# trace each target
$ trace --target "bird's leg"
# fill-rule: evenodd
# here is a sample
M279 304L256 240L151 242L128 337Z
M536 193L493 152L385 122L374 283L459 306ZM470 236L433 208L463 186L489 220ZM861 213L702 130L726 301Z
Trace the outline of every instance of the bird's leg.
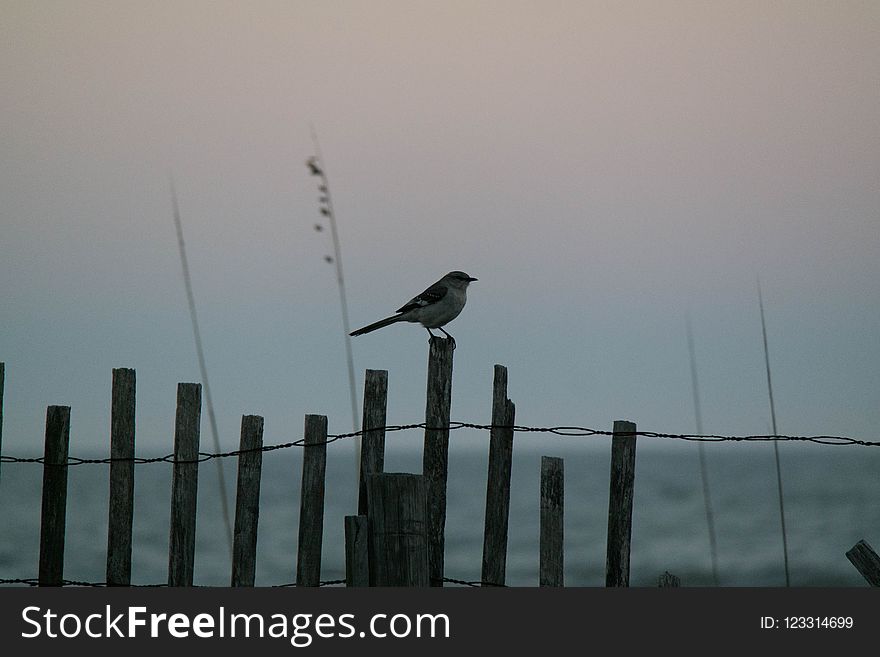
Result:
M439 327L439 330L444 333L451 342L451 345L454 349L456 345L455 339L447 332L441 327Z
M430 328L426 327L425 326L426 329L429 333L430 337L429 342L434 339L438 337L433 334Z

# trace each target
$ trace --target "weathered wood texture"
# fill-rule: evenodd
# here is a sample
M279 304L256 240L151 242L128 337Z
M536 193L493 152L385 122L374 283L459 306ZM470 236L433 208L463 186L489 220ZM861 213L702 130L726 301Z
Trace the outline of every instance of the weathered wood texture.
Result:
M540 509L540 539L539 586L547 586L560 587L564 585L564 469L563 459L555 457L541 456Z
M426 423L423 458L423 466L428 504L427 520L430 586L443 586L444 566L448 455L454 344L452 340L431 337L429 343L429 353L426 407Z
M132 537L134 502L135 413L136 407L136 379L134 369L119 368L112 371L111 427L111 454L106 578L107 586L129 586L131 581Z
M507 397L508 372L506 367L495 364L494 371L492 417L490 437L481 581L486 584L500 586L505 584L509 520L511 475L515 414L514 404Z
M61 586L63 581L64 546L65 540L67 487L70 415L70 407L62 406L48 406L46 420L43 473L41 525L38 581L40 586Z
M233 553L231 577L231 587L254 587L256 564L256 553L258 530L261 477L263 434L264 421L261 416L245 415L241 418L240 453L238 457L238 470L236 504L233 537Z
M179 383L178 387L174 444L174 461L172 479L172 497L169 551L169 568L168 585L180 587L193 586L198 476L198 461L201 409L201 385L196 383Z
M367 475L369 556L370 586L390 586L425 587L429 585L429 553L427 527L426 479L420 475L395 473Z
M368 520L366 516L360 515L356 516L345 516L345 549L346 583L347 587L366 587L370 585L369 578ZM366 492L366 485L364 481L364 489Z
M388 372L384 370L372 370L366 369L363 404L361 453L360 464L358 510L359 515L365 515L367 511L367 505L365 475L382 473L384 468L385 434L388 381Z
M876 587L880 586L880 557L865 540L860 540L845 554L853 565L862 575L870 585Z
M629 587L630 553L636 448L636 424L626 421L614 421L613 431L610 480L610 488L606 567L606 587Z
M305 438L303 450L303 463L300 506L298 551L296 580L297 586L309 586L316 587L320 585L321 559L323 532L327 437L327 417L320 415L305 415Z

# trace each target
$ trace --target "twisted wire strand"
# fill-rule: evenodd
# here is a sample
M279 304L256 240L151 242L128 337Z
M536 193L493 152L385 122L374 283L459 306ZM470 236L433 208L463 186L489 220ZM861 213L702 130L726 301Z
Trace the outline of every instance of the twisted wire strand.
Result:
M638 430L619 435L698 442L805 442L831 446L852 445L871 447L880 447L880 441L871 441L844 436L818 435L812 436L762 434L742 435L670 433ZM384 426L384 432L391 433L420 429L436 430L447 429L452 431L461 429L488 430L495 428L511 429L518 433L540 433L572 438L615 435L613 431L570 425L535 427L520 425L497 425L458 421L453 421L443 427L431 427L425 422ZM135 457L128 459L68 457L66 465L106 464L122 461L138 464L167 463L201 463L216 459L235 457L253 451L267 452L295 447L304 447L305 438L288 442L268 445L249 450L236 450L214 453L200 452L197 459L175 461L173 454L155 457ZM44 457L21 457L1 455L0 463L27 463L44 464ZM361 430L346 433L330 434L322 444L329 444L342 440L363 436L365 431ZM374 427L369 431L378 431Z
M506 585L474 580L467 580L443 577L442 582L473 588L482 587L497 587L502 588ZM62 579L61 586L102 588L107 586L106 582L92 582ZM0 585L25 585L35 587L39 586L39 580L35 578L17 578L13 579L0 579ZM339 586L347 584L345 579L324 580L319 583L319 587ZM128 588L168 588L168 584L133 584ZM297 588L296 582L270 585L271 588ZM198 585L193 588L200 588Z

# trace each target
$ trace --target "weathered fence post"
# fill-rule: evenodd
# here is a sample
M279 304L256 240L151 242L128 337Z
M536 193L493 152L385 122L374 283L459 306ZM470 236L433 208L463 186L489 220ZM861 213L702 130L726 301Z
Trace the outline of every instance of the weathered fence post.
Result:
M540 513L540 549L539 582L540 586L549 586L560 587L564 585L564 478L563 459L555 457L541 456Z
M366 516L359 515L357 516L345 516L345 549L346 587L369 587L369 574L368 521ZM364 491L367 485L364 481Z
M876 587L880 586L880 557L865 540L859 540L846 554L847 558L866 580L870 585Z
M606 587L629 587L630 554L636 447L636 424L626 421L615 421L613 427L611 466L606 568Z
M296 584L300 586L309 586L316 587L320 585L321 556L322 547L327 439L327 417L319 415L305 415L305 437L303 449L303 461Z
M367 369L365 376L363 407L361 453L360 464L358 510L359 515L367 515L367 505L365 475L384 472L385 431L387 402L388 371L384 370L373 370Z
M62 586L63 578L68 463L70 414L70 407L62 406L48 406L46 420L42 495L42 506L38 581L40 586Z
M427 520L429 579L431 586L442 586L444 574L444 557L449 435L454 344L452 340L431 337L429 344L429 354L426 405L426 424L423 457L423 472L428 503Z
M509 516L511 471L515 414L515 406L507 397L508 372L506 367L496 364L494 368L493 398L489 453L485 520L481 580L484 584L503 586L505 582Z
M136 403L136 378L134 369L119 368L112 371L110 490L109 496L106 580L108 586L129 586L131 582L132 532L134 497L135 417Z
M238 458L238 470L236 504L233 538L233 553L231 577L231 587L254 587L261 476L263 433L264 421L262 417L253 415L243 415L241 420L240 451Z
M201 383L178 383L174 446L174 461L172 479L172 500L169 551L169 568L168 585L180 587L193 586L198 475L198 461L201 407Z
M369 568L370 585L375 586L399 586L424 587L429 585L429 540L427 534L427 523L426 478L420 475L392 473L368 475L366 479L368 502Z

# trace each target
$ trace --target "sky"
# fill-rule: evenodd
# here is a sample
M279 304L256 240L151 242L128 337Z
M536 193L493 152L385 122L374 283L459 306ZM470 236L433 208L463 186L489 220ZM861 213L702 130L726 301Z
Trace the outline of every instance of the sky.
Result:
M352 430L340 306L329 231L318 232L318 190L305 165L318 134L339 225L352 329L384 317L451 269L476 276L465 311L448 328L457 338L452 419L489 422L493 364L507 365L518 424L610 427L615 419L630 419L645 431L694 432L686 318L693 326L705 431L732 434L768 433L770 426L757 294L758 278L763 290L778 423L781 433L880 439L880 44L880 5L874 2L195 2L3 1L0 7L0 360L6 364L3 454L40 455L47 404L71 405L71 454L107 449L111 370L129 366L138 372L137 451L151 455L171 452L177 382L200 380L172 218L170 180L176 185L222 447L236 448L241 414L264 415L267 444L300 438L305 413L327 414L332 434ZM399 324L353 340L359 397L365 368L389 370L389 423L423 421L428 334L416 325ZM202 450L212 451L204 421Z

